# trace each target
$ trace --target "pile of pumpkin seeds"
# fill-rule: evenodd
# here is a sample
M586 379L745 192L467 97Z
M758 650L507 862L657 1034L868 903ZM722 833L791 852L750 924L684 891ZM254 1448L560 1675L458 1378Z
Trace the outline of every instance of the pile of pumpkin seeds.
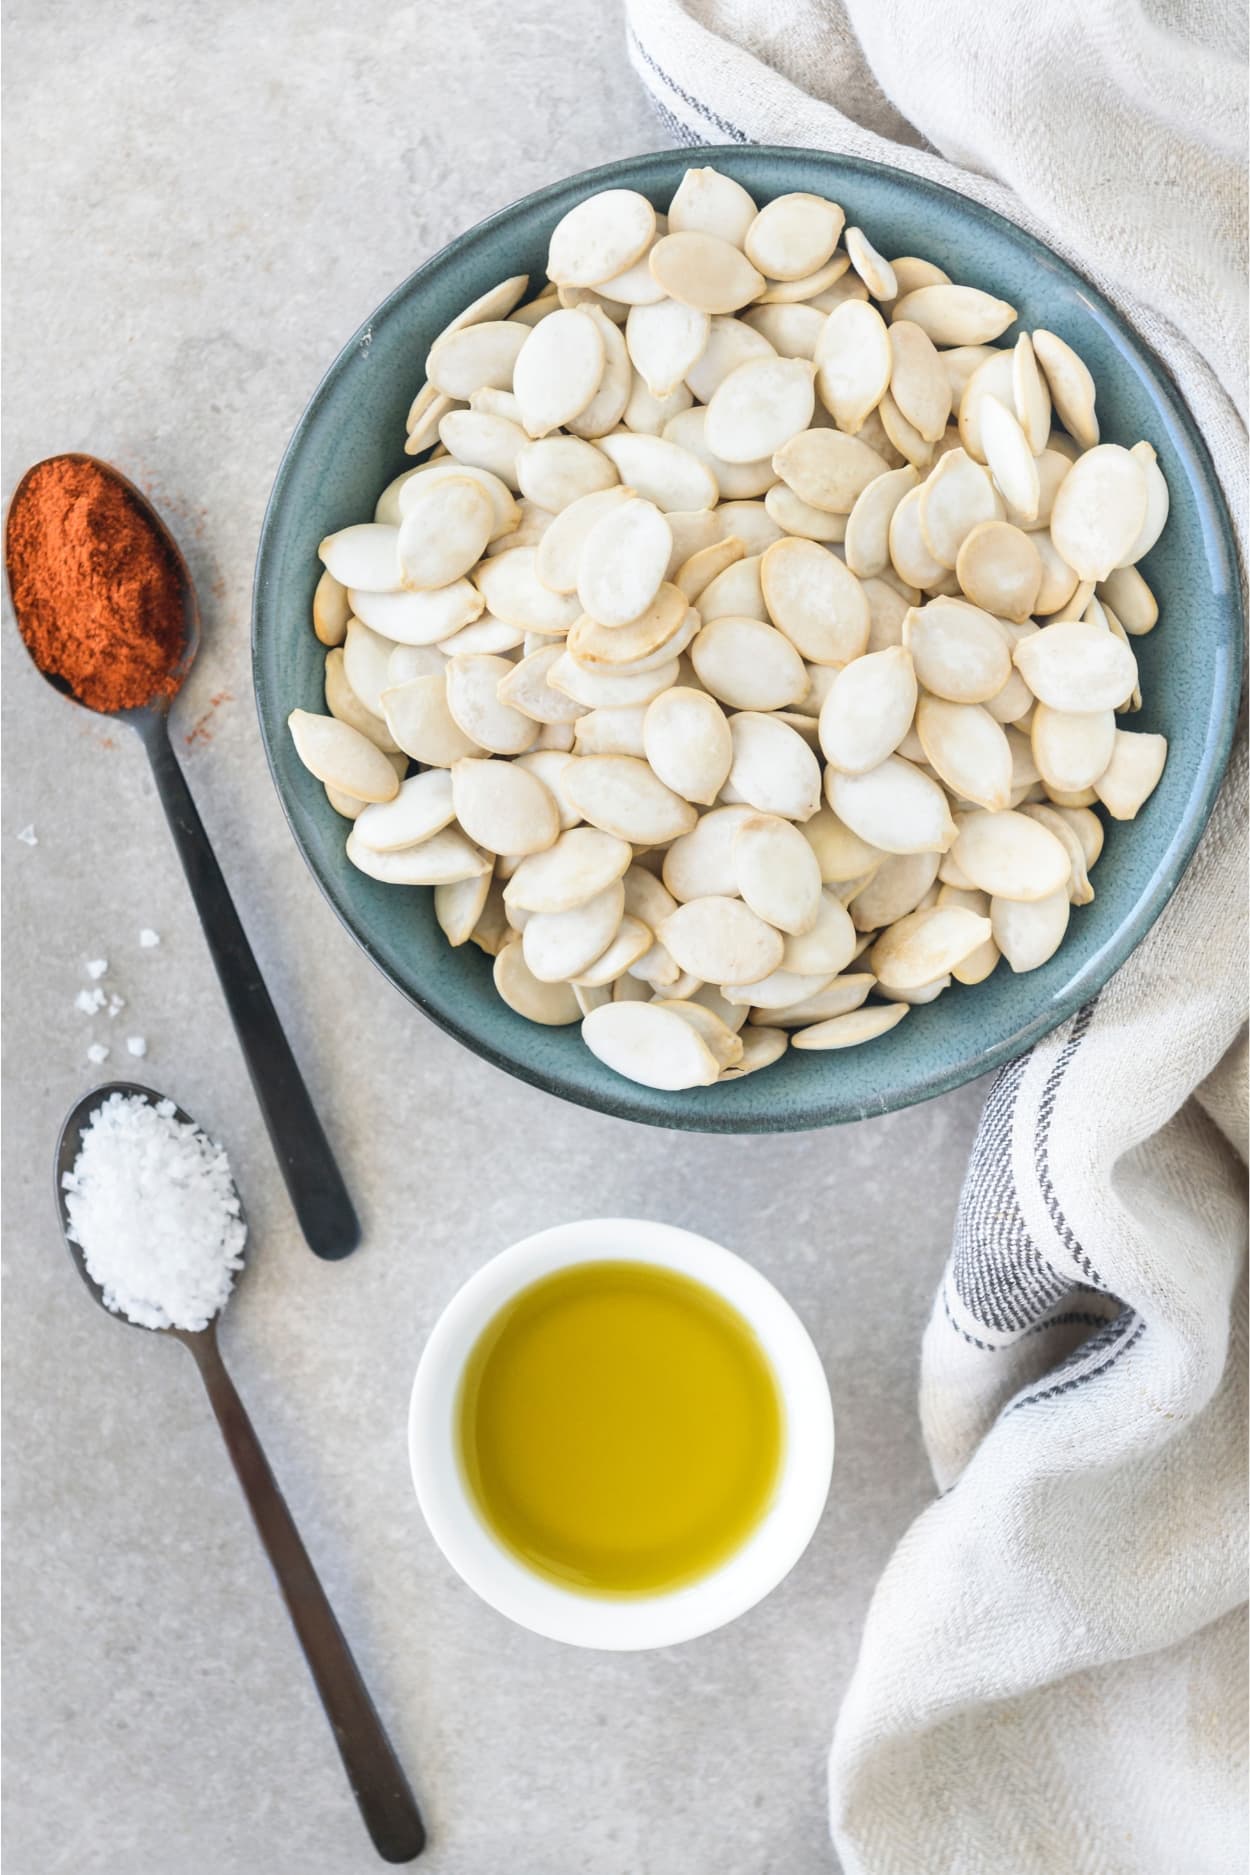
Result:
M1092 374L1063 338L1041 329L1003 342L1016 309L913 255L887 261L835 202L799 193L759 206L731 177L709 168L688 170L665 216L633 190L611 189L586 198L554 227L542 288L514 276L466 308L433 343L408 418L407 452L422 459L382 491L373 519L325 538L312 624L326 651L325 714L291 713L296 750L350 826L347 857L373 879L430 887L446 940L486 951L504 1002L537 1024L580 1024L592 1052L622 1076L665 1090L745 1076L796 1049L837 1049L871 1040L952 986L1040 967L1063 942L1072 907L1089 903L1107 815L1131 820L1160 780L1167 743L1118 723L1141 706L1132 639L1154 628L1158 606L1136 565L1165 526L1169 493L1151 446L1101 443Z

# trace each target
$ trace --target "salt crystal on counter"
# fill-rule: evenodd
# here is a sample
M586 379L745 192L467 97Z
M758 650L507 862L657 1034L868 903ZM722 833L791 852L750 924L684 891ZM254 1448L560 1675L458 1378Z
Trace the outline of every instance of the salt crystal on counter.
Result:
M17 833L17 839L32 848L38 845L38 837L34 825L32 823Z
M202 1330L226 1302L242 1263L246 1232L226 1153L192 1123L179 1121L171 1100L152 1104L141 1096L113 1093L90 1117L73 1170L63 1176L70 1240L81 1245L87 1272L100 1287L106 1306L142 1326Z
M146 1038L140 1036L129 1036L126 1042L127 1049L130 1055L140 1058L146 1056L147 1050Z
M97 980L105 975L108 969L108 959L101 958L88 961L85 966L86 972L91 979Z
M93 1065L100 1065L109 1057L110 1049L101 1043L92 1043L87 1050L87 1058Z
M114 993L109 997L107 1013L110 1019L114 1019L126 1006L125 1000L119 995Z
M141 948L153 948L159 946L161 941L159 933L151 928L145 927L139 931L138 941Z
M105 992L98 988L80 990L75 997L75 1008L88 1015L93 1014L105 1006L106 999Z

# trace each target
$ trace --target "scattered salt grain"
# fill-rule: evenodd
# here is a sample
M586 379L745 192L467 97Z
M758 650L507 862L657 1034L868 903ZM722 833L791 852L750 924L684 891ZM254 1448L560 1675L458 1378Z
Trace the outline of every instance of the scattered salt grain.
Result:
M100 1065L109 1057L110 1049L101 1043L92 1043L87 1050L87 1060L95 1065Z
M126 1006L125 1000L119 995L114 993L109 996L107 1012L110 1019L114 1019Z
M101 988L79 990L75 997L75 1008L88 1015L93 1014L105 1006L106 998L105 993Z
M38 846L38 837L34 826L32 823L17 833L18 840L30 847Z
M145 948L153 948L159 946L161 941L159 933L151 928L146 927L140 930L138 940L140 947Z
M136 1057L144 1057L148 1051L145 1037L135 1035L127 1038L126 1044L129 1054Z
M108 960L103 958L88 961L85 966L87 975L94 980L97 980L105 975L108 969Z
M171 1100L153 1105L141 1096L113 1093L91 1115L74 1168L63 1177L71 1240L81 1245L87 1271L101 1289L106 1306L142 1326L201 1330L226 1302L241 1264L246 1232L225 1151L191 1123L178 1120Z

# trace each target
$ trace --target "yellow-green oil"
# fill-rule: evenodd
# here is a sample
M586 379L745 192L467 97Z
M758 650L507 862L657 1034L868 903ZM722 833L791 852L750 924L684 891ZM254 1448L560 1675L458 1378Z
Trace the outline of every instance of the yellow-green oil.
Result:
M485 1524L500 1542L532 1570L566 1587L597 1595L647 1595L695 1581L721 1564L747 1539L767 1508L779 1474L784 1442L784 1415L774 1374L755 1333L738 1312L704 1284L652 1263L615 1260L580 1263L558 1271L520 1291L486 1326L467 1361L458 1403L459 1454L465 1478Z

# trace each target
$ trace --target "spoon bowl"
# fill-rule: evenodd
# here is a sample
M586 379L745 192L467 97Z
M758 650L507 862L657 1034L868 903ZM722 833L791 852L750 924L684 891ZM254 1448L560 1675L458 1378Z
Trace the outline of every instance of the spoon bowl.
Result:
M141 1084L124 1081L115 1081L98 1085L83 1096L68 1113L60 1131L54 1163L55 1192L63 1239L76 1271L99 1307L115 1320L148 1333L168 1334L188 1345L199 1337L214 1335L221 1310L199 1331L174 1326L152 1329L109 1307L100 1286L87 1268L83 1248L70 1234L65 1176L72 1171L80 1152L91 1117L112 1095L137 1096L154 1107L168 1098ZM195 1125L190 1115L175 1105L175 1117L183 1124ZM231 1186L239 1203L239 1214L246 1228L246 1216L237 1189Z
M64 1177L76 1163L91 1116L114 1094L136 1097L154 1106L167 1098L141 1084L117 1081L95 1087L72 1107L61 1128L55 1154L56 1201L63 1237L75 1268L94 1301L116 1321L182 1341L195 1360L258 1533L266 1551L336 1741L347 1777L375 1849L384 1861L395 1864L413 1861L425 1847L425 1832L418 1806L243 1404L222 1359L217 1336L220 1309L200 1331L176 1327L150 1329L107 1307L101 1288L87 1269L84 1248L71 1238ZM178 1121L194 1125L190 1115L175 1105Z

